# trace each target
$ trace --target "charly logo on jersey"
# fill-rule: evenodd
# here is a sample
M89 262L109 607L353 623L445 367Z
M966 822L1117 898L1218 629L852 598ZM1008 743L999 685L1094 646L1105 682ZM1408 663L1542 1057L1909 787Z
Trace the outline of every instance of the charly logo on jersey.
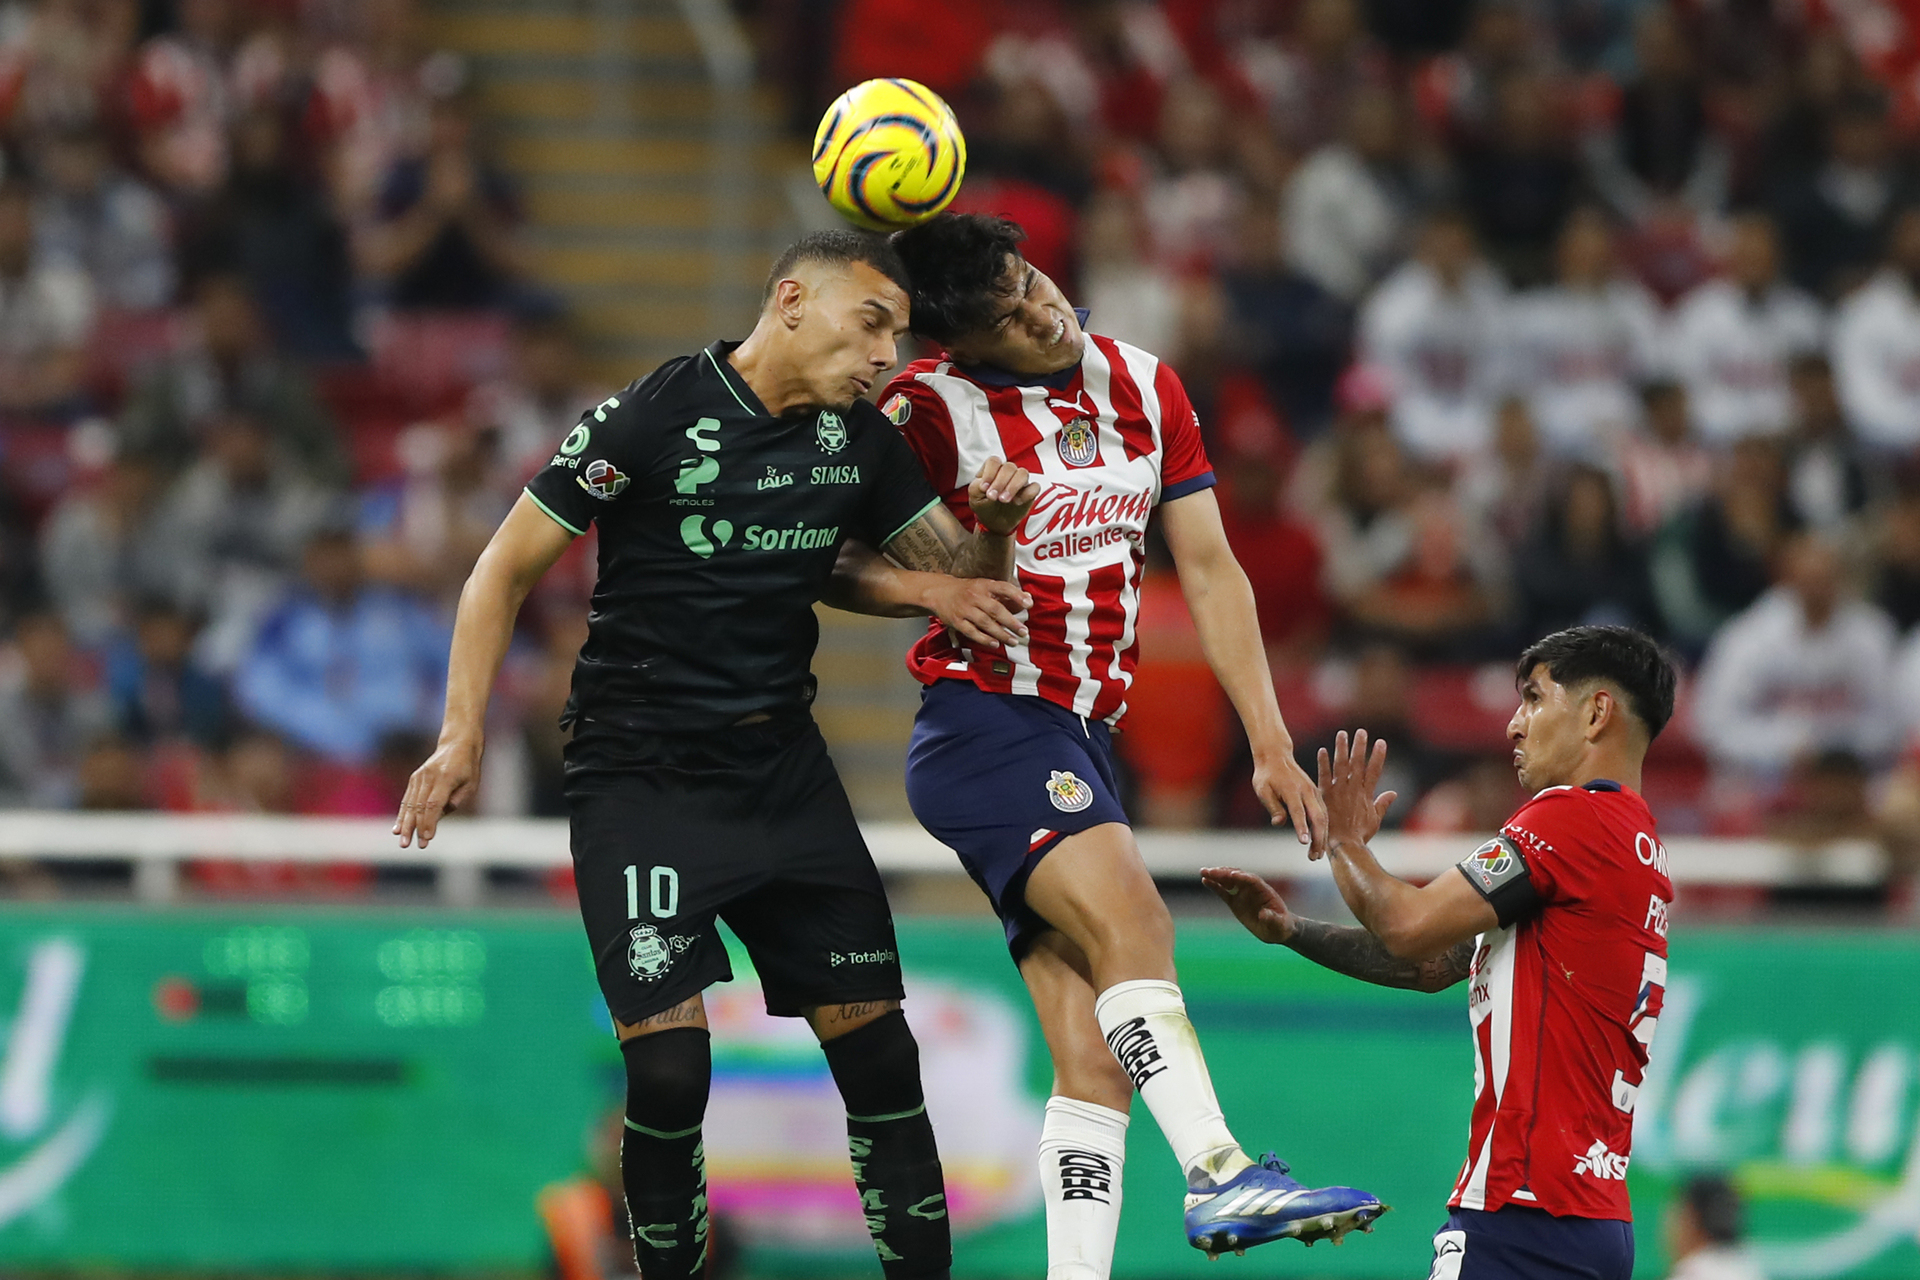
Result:
M1094 465L1099 459L1099 449L1097 433L1093 425L1087 418L1079 417L1064 424L1057 437L1057 448L1062 461L1070 467L1081 468Z
M896 393L882 405L882 412L896 427L903 426L911 417L911 401L902 393Z
M1046 787L1050 800L1054 807L1064 812L1073 813L1085 810L1092 804L1094 797L1091 787L1070 771L1052 771Z
M654 981L664 975L670 967L674 957L690 949L694 944L694 938L676 935L663 935L651 924L641 924L630 930L627 957L632 976L644 981Z
M591 496L604 501L613 499L630 485L630 478L605 459L597 459L588 465L584 473L576 480Z
M850 433L844 420L834 411L822 411L818 417L816 429L816 436L819 447L828 454L836 454L843 450L850 442Z
M726 546L734 531L732 523L723 519L713 520L709 533L706 517L702 515L692 515L681 520L680 535L685 546L701 558L711 558L718 549Z

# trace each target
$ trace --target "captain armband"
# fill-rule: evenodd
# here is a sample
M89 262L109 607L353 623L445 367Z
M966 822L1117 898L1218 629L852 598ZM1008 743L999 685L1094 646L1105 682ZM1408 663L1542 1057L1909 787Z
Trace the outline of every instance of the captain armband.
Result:
M1538 910L1542 901L1519 849L1511 838L1502 834L1494 837L1458 863L1458 868L1472 886L1495 910L1500 926L1504 928Z

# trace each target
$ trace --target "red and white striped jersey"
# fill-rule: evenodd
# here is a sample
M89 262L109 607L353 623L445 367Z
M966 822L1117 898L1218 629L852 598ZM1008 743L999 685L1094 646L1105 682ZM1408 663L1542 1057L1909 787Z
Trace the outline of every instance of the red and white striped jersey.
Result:
M1470 976L1469 1009L1475 1052L1475 1092L1469 1148L1449 1205L1490 1212L1511 1203L1539 1208L1556 1215L1631 1221L1626 1182L1635 1102L1664 1001L1671 880L1653 816L1640 796L1607 781L1545 789L1513 815L1497 837L1460 864L1469 880L1485 886L1508 874L1514 855L1522 859L1540 905L1506 927L1480 936Z
M1015 537L1017 582L1032 598L1027 645L972 648L936 621L908 656L908 667L923 684L944 678L970 679L985 691L1041 697L1086 717L1120 723L1139 648L1136 637L1146 529L1153 507L1214 484L1193 408L1175 372L1153 355L1111 338L1089 334L1082 362L1072 368L1039 380L930 360L915 361L890 384L880 406L905 437L948 507L971 529L967 485L989 455L1025 466L1042 491Z

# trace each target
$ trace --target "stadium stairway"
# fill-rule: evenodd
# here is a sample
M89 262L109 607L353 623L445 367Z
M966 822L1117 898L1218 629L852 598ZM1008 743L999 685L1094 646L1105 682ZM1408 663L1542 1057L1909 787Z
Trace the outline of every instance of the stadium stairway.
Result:
M751 83L751 56L720 0L430 0L430 36L436 43L468 58L500 161L524 193L538 276L565 296L580 323L592 372L609 385L622 385L672 355L703 345L719 334L740 334L751 319L770 246L785 233L782 178L804 149L780 136L774 98Z

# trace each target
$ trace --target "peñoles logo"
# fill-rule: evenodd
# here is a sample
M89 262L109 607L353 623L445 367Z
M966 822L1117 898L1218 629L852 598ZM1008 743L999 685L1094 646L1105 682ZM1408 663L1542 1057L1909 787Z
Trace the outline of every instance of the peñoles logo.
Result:
M1153 507L1150 493L1110 493L1098 484L1087 490L1056 481L1041 492L1016 534L1021 545L1034 546L1033 558L1039 561L1061 559L1141 537Z

